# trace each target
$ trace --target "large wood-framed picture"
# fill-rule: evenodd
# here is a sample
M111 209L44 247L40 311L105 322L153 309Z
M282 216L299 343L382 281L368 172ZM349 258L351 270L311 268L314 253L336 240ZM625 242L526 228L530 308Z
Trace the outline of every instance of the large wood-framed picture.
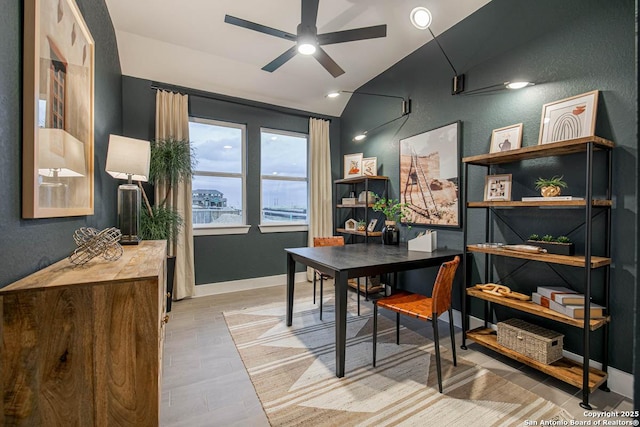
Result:
M433 226L450 227L461 227L461 209L459 201L461 151L460 146L461 136L461 122L458 121L400 140L400 184L401 202L408 204L409 216L403 222Z
M92 215L94 211L94 41L74 0L25 0L24 5L23 153L23 196L22 217L27 218L37 218Z

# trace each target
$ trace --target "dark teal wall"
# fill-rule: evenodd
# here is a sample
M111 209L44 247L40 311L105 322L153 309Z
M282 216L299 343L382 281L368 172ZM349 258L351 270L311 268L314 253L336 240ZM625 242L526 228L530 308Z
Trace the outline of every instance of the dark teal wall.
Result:
M115 225L116 207L115 203L117 183L104 172L109 133L121 133L121 72L115 35L106 5L103 0L76 0L96 44L95 65L95 157L94 161L95 179L95 216L52 219L21 220L21 160L22 80L22 2L15 0L3 1L0 17L0 107L0 173L0 257L0 288L16 280L69 255L75 246L72 237L74 230L83 226L92 226L100 229Z
M399 114L399 107L386 101L376 102L370 97L354 96L342 115L342 153L364 152L365 157L376 156L384 174L390 176L392 197L399 196L399 140L458 120L462 121L463 156L488 153L491 130L513 124L524 122L523 146L537 145L542 104L594 90L600 90L596 133L615 142L614 159L614 206L613 210L611 287L610 364L631 373L633 356L630 351L619 351L634 341L634 300L637 284L637 239L637 195L637 102L635 8L633 0L602 1L569 0L561 1L494 0L437 38L459 73L466 73L466 91L512 80L527 79L538 83L534 86L518 91L501 90L489 93L450 95L450 85L453 72L435 43L428 43L359 89L368 92L407 96L413 100L413 110L410 115L381 129L363 143L354 143L352 138L356 131L373 127ZM513 199L535 194L532 182L539 176L564 175L570 187L566 194L583 195L585 186L584 156L574 155L561 158L543 159L496 168L495 173L513 173ZM522 234L561 234L579 226L584 220L583 211L505 210L500 213ZM506 279L505 283L529 294L541 284L564 284L546 265L531 263L524 269ZM565 349L581 353L581 331L542 319L529 318L518 313L498 311L498 320L517 315L566 334ZM470 200L482 200L485 169L471 168L468 178ZM472 212L469 221L469 242L485 242L483 212ZM462 231L439 230L439 244L462 249ZM584 271L566 267L558 270L578 290L584 285ZM498 221L494 226L494 240L518 243L517 236ZM503 277L522 263L500 259L495 267L496 278ZM420 287L431 280L427 273L404 276L406 287ZM596 249L601 252L603 245L604 214L594 221ZM596 194L603 194L604 169L602 155L597 155ZM600 360L602 331L593 334L592 357ZM595 298L603 297L602 272L596 272L593 289ZM578 250L584 247L584 232L581 228L570 236L577 242ZM481 261L473 263L474 282L485 269ZM403 230L405 239L416 234L422 227ZM432 37L425 33L425 41Z
M234 99L220 95L208 94L188 89L190 114L198 117L247 124L247 174L246 178L247 204L247 222L253 226L246 235L194 236L194 252L196 276L196 285L285 274L286 270L286 259L283 248L307 246L307 232L262 234L257 226L260 221L260 127L304 133L308 133L309 116L319 117L317 115L249 101ZM155 91L151 89L151 81L123 76L124 98L124 134L132 137L152 139L155 131ZM340 149L339 145L340 119L332 117L330 127L332 163L337 180L340 166Z

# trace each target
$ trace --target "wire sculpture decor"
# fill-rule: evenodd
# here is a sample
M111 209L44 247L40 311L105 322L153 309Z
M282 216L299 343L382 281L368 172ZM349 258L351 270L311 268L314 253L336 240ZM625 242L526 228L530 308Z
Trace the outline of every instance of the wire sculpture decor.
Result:
M75 231L73 237L77 247L69 257L70 262L76 265L83 265L95 257L100 256L109 261L114 261L120 258L123 253L123 249L119 242L122 235L120 230L114 227L107 228L101 231L91 227L82 227Z

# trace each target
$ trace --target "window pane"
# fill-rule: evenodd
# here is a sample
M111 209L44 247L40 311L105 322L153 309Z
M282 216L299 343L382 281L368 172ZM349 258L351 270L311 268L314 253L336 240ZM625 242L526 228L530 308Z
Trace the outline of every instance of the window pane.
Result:
M195 149L197 160L196 170L201 171L208 171L232 173L242 173L242 129L233 127L222 126L195 122L190 122L189 127L189 133L191 144Z
M242 207L242 178L215 177L194 175L192 181L192 203L193 221L194 227L209 225L243 224Z
M292 177L307 177L307 138L263 131L261 133L261 175L272 175Z
M262 223L277 222L292 222L307 223L307 182L262 179Z

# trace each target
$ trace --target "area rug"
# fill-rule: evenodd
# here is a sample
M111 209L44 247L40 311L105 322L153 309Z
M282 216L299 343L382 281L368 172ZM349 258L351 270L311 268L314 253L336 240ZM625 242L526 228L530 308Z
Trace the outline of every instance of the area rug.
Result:
M401 329L400 345L395 345L395 323L384 315L379 316L377 367L372 368L372 308L368 303L357 317L355 305L350 301L347 319L347 341L345 377L335 377L335 326L332 302L328 299L324 305L323 321L319 321L319 308L308 299L294 301L293 327L287 327L285 320L285 302L223 313L231 334L271 424L277 426L512 426L525 425L525 421L558 421L562 424L571 417L554 404L489 371L458 356L458 366L453 366L448 335L440 337L444 394L438 392L434 342L406 328Z

